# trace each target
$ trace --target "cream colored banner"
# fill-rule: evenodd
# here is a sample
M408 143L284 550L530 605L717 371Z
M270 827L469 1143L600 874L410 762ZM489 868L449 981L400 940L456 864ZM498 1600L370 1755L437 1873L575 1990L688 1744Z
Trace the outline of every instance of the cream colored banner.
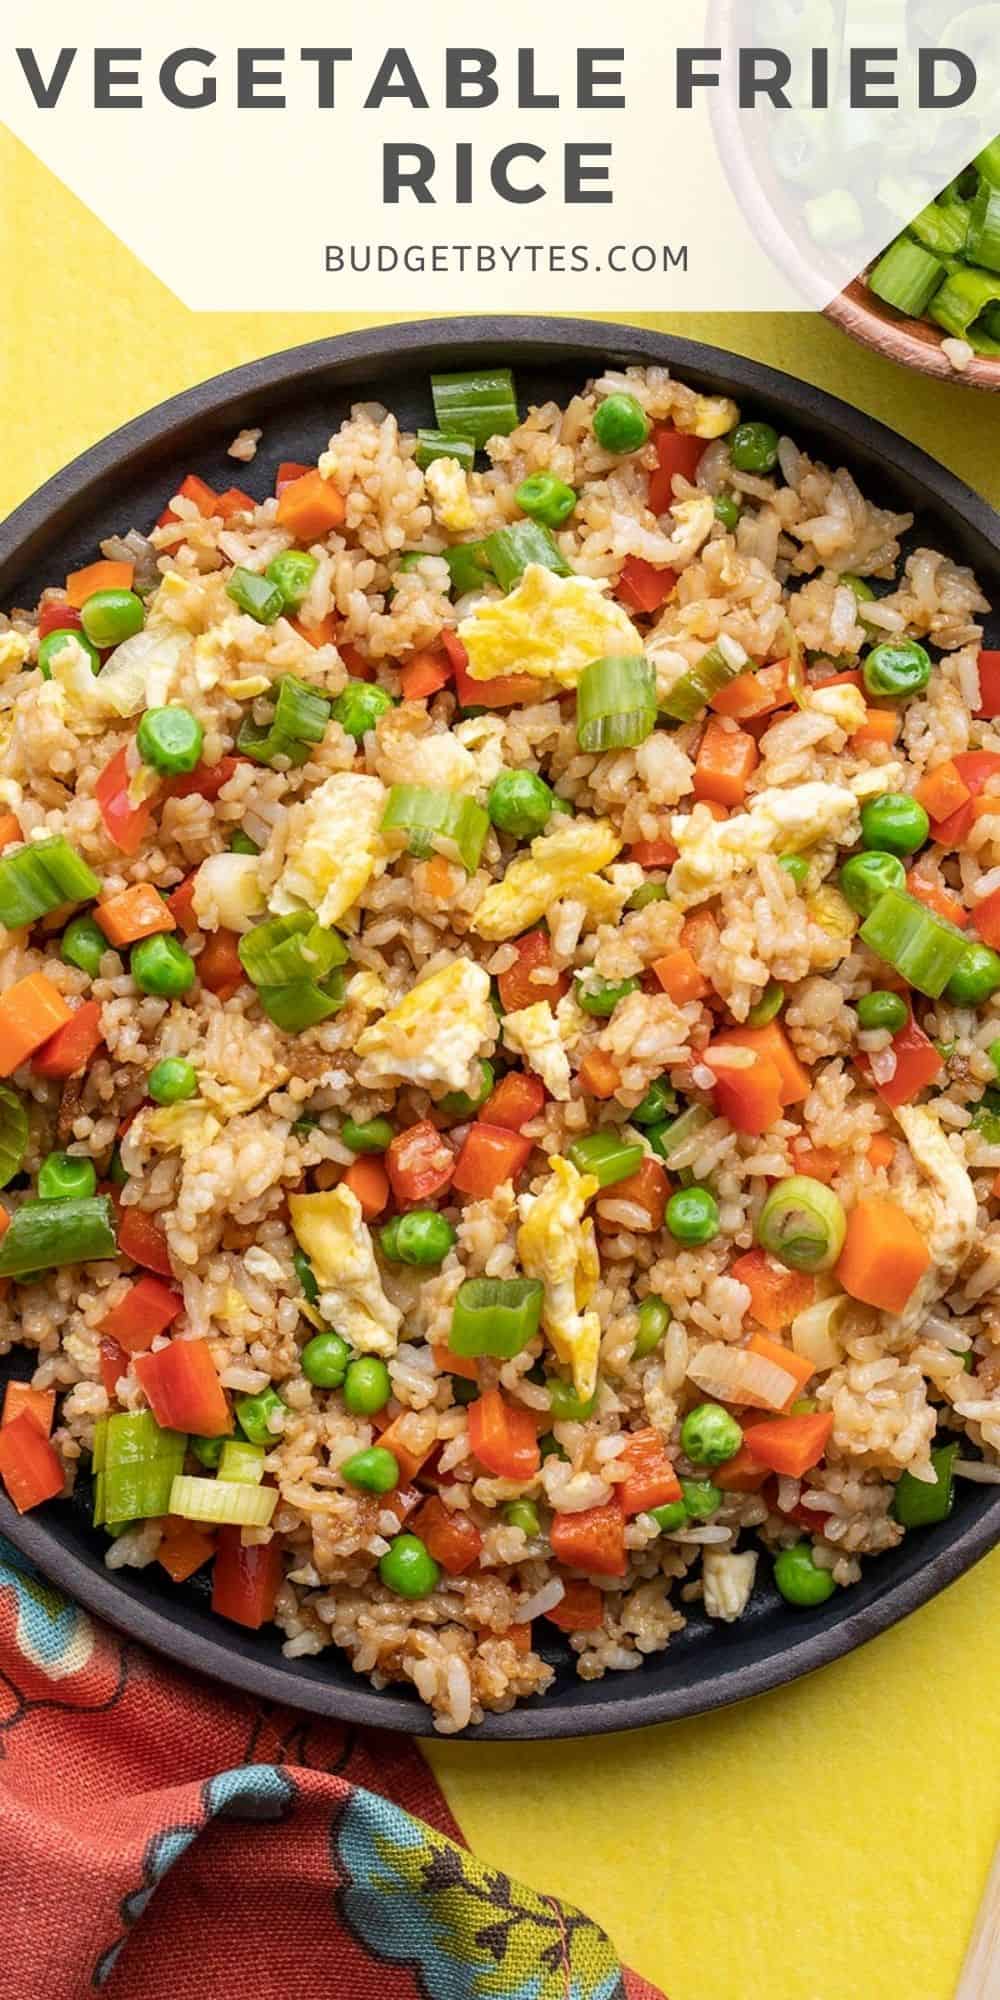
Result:
M0 117L190 306L202 309L595 310L775 309L825 302L992 137L1000 122L998 9L874 0L723 0L709 6L578 0L571 9L510 0L491 14L433 0L346 10L307 0L282 10L258 0L223 9L185 0L151 11L128 1L6 0L0 49Z

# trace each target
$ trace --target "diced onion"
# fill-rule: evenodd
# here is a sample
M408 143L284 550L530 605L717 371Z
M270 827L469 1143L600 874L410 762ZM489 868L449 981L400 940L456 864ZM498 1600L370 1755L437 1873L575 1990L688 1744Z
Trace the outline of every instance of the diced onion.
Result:
M191 643L190 634L153 627L145 628L117 646L97 677L95 685L101 700L120 717L129 717L148 706L149 683L155 673L155 694L158 705L165 702L176 671Z
M791 1344L795 1352L810 1362L816 1370L827 1370L837 1365L843 1357L843 1347L837 1335L837 1328L843 1319L849 1302L844 1294L837 1293L827 1298L818 1300L796 1316L790 1327Z
M207 857L201 864L196 874L193 898L193 909L199 928L208 931L224 928L241 933L247 931L264 910L265 903L259 880L259 856L227 852Z
M712 1342L702 1348L688 1366L688 1375L705 1394L714 1400L751 1407L784 1410L795 1391L796 1379L790 1372L762 1356L747 1349L735 1348L723 1342Z

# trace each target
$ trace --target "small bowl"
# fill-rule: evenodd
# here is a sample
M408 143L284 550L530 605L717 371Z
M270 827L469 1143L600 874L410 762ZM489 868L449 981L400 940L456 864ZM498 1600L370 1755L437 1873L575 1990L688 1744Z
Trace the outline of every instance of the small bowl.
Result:
M938 379L1000 394L1000 358L974 357L963 370L955 368L942 348L948 336L931 322L901 316L877 299L862 278L856 279L825 308L825 314L850 337L897 364Z

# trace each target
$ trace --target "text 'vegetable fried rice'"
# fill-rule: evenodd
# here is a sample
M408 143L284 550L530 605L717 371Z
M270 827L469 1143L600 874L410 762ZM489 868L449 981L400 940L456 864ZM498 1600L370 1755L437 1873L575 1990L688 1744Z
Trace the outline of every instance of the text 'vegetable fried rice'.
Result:
M953 940L1000 942L1000 673L980 647L986 602L973 574L932 549L900 550L910 522L773 434L653 368L609 375L491 439L476 471L447 454L432 461L378 404L357 406L319 461L263 500L186 481L155 528L125 523L95 570L0 623L0 1067L28 1125L9 1162L0 1342L33 1350L32 1398L11 1392L0 1437L0 1470L17 1505L31 1505L92 1470L112 1567L161 1561L176 1579L213 1563L216 1609L249 1625L275 1620L290 1658L336 1646L378 1687L407 1680L450 1731L549 1687L545 1632L565 1631L584 1679L636 1668L682 1627L688 1602L736 1620L772 1559L788 1600L812 1604L858 1580L861 1562L948 1509L954 1473L995 1480L1000 1459L1000 1117L989 1095L1000 1067L1000 965ZM875 954L842 868L863 850L894 852L904 911ZM600 749L581 748L577 708L585 669L588 705L612 718ZM99 879L69 898L56 839ZM895 684L866 663L879 644L911 664ZM140 1476L122 1481L121 1439L140 1452ZM186 716L175 761L160 712ZM902 920L918 927L916 955L897 949ZM258 433L240 433L248 485Z

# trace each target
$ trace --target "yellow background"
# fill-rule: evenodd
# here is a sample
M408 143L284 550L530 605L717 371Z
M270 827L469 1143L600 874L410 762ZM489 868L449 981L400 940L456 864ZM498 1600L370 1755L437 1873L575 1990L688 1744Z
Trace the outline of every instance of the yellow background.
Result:
M483 1857L581 1905L608 1928L626 1960L679 2000L950 2000L998 1829L1000 1553L940 1599L853 1657L790 1689L712 1718L589 1742L504 1747L436 1743L429 1755L469 1840ZM375 321L331 315L191 315L37 162L0 129L0 266L5 274L0 383L3 413L0 502L5 511L69 458L126 419L204 377L260 354ZM910 377L854 346L819 317L647 315L642 323L714 341L814 380L909 435L1000 505L999 407L992 398Z

